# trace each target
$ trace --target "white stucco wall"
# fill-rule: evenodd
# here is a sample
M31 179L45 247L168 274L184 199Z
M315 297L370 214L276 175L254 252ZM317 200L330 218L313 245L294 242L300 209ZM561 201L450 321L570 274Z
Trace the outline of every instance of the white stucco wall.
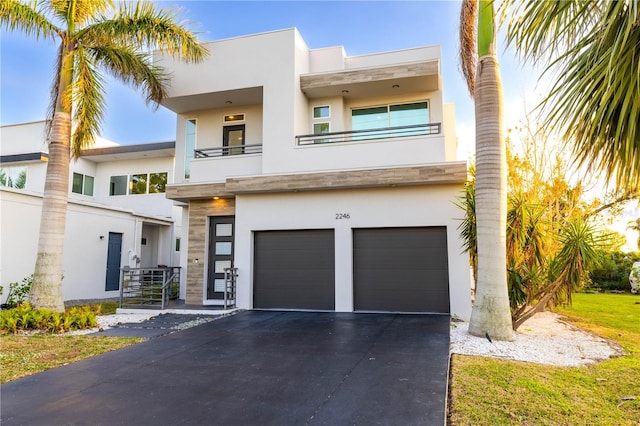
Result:
M68 207L63 264L63 296L65 300L95 298L118 297L118 291L105 292L106 264L109 232L123 233L121 264L128 265L128 250L134 248L142 229L140 219L129 213L117 210L79 204L71 202ZM0 273L1 283L8 291L8 284L17 281L32 274L36 260L42 199L39 195L9 190L0 190L0 209L2 213L0 220L2 235L0 246Z
M353 228L390 227L444 226L447 230L451 314L464 319L469 319L471 309L469 260L467 254L462 254L462 242L458 236L457 225L461 212L454 206L453 201L460 189L457 185L419 187L313 192L282 194L241 195L236 198L236 230L235 265L239 270L237 293L238 307L252 309L253 257L253 232L262 230L335 229L335 252L336 312L353 312L352 233ZM350 219L336 219L336 213L349 213Z

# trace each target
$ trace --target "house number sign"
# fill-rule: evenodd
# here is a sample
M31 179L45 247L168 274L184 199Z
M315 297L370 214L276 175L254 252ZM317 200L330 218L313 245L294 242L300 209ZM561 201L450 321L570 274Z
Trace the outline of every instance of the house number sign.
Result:
M350 213L335 213L335 219L337 220L346 219L350 219Z

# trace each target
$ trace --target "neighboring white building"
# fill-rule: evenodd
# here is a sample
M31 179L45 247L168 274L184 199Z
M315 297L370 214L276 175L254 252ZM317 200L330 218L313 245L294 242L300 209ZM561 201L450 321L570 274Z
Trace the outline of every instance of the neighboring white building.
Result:
M181 219L181 210L164 196L165 185L173 181L174 142L122 146L99 138L94 148L83 151L82 157L70 164L69 198L63 267L63 296L65 300L118 297L120 266L154 267L160 264L177 266ZM3 300L7 297L9 283L18 281L33 273L37 252L41 208L46 170L47 149L45 141L45 123L45 121L0 127L0 207L1 213L0 280L5 289Z
M309 310L431 312L451 314L468 320L471 309L469 260L457 230L462 213L454 205L467 177L467 162L457 161L453 106L443 104L440 48L435 46L349 57L341 47L310 50L295 28L208 43L212 55L202 64L188 65L157 55L154 59L173 73L172 85L164 106L177 113L175 182L167 186L166 196L182 207L185 233L180 254L183 271L182 295L188 304L220 304L224 285L223 269L232 265L238 269L236 306L247 309L305 309Z

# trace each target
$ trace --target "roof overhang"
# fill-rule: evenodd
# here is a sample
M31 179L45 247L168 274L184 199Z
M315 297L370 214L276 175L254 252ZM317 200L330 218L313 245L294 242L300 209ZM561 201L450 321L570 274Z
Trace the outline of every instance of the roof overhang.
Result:
M347 70L336 72L300 75L300 83L301 89L308 98L319 98L337 96L355 99L376 96L391 96L440 90L441 85L439 69L439 60L432 60L423 62L402 64L383 67Z
M82 157L94 162L102 162L146 158L153 158L174 157L175 153L175 142L164 142L130 145L122 145L100 148L96 148L86 149L81 152Z

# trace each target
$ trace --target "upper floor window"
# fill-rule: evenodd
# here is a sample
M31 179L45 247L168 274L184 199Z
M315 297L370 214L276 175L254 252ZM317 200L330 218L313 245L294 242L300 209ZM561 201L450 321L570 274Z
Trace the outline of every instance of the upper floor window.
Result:
M313 108L313 117L314 119L321 118L326 118L330 117L330 106L317 106Z
M164 193L167 184L168 172L160 172L158 173L143 173L133 174L129 176L125 175L115 176L111 176L110 181L110 186L109 195L113 196L118 195L128 195L145 194Z
M18 189L25 189L26 185L27 173L27 167L4 167L0 169L0 186Z
M317 106L313 108L313 135L321 134L325 134L330 132L330 121L328 121L330 114L330 106L326 105L327 106ZM314 139L314 143L321 143L326 142L326 139Z
M185 163L184 176L186 179L190 178L190 162L194 159L196 143L196 132L197 128L195 119L191 119L186 121L185 148Z
M401 126L420 125L429 124L429 119L428 104L426 101L406 104L399 104L356 109L352 109L352 130L365 130Z
M74 193L81 194L89 196L93 196L94 188L94 177L73 172L72 191Z

